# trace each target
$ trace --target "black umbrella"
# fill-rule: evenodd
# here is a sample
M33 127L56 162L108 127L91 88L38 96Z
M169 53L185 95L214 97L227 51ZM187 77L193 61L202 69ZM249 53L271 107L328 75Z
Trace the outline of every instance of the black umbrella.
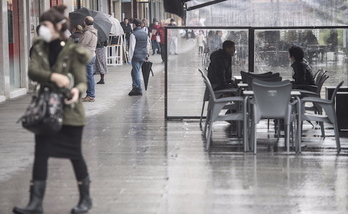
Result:
M152 69L152 65L153 63L149 61L145 61L142 65L142 72L144 81L145 89L146 91L147 89L149 78L150 73L151 71L153 77L154 75Z
M94 18L94 26L98 31L98 42L103 42L107 40L108 40L109 35L112 25L112 24L106 15L103 13L85 8L80 9L70 13L69 14L71 28L75 25L79 25L83 26L84 20L86 16L90 16Z

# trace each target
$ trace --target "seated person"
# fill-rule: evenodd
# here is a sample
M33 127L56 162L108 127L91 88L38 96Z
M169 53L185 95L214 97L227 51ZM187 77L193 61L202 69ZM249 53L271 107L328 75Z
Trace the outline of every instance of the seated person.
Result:
M208 77L212 85L214 91L224 89L236 87L238 86L232 81L232 56L234 56L235 50L235 43L229 40L224 41L221 49L213 52L210 56L210 63L208 69Z
M291 67L293 68L294 74L293 72L293 77L294 81L292 81L293 87L295 89L301 89L306 90L315 91L315 85L314 78L312 73L312 69L308 62L304 59L304 53L302 49L300 47L296 46L292 46L289 50L289 54L291 62Z

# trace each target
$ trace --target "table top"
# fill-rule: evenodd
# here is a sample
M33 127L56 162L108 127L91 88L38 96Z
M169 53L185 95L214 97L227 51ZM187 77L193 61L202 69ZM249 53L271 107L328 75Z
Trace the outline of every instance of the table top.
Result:
M238 85L237 83L238 87L248 87L248 84L246 83L238 83Z
M293 96L300 96L301 94L301 92L296 90L292 90L290 94ZM250 90L244 90L243 93L245 95L253 95L254 93L254 91Z
M233 77L235 78L233 79L238 80L242 80L242 76L239 76L237 75Z

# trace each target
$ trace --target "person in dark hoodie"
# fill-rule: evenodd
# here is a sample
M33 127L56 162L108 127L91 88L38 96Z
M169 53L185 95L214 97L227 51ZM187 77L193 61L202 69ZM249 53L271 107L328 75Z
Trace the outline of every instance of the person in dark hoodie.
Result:
M227 40L223 42L222 49L213 52L210 56L210 63L208 69L208 77L212 85L214 91L215 90L219 90L223 89L236 87L236 84L233 82L232 77L232 56L234 56L235 52L235 44L233 41Z
M313 75L311 66L309 64L304 58L304 53L301 47L296 46L292 46L289 50L289 55L291 62L291 66L293 69L293 77L294 81L292 81L293 87L295 89L313 90L315 83Z

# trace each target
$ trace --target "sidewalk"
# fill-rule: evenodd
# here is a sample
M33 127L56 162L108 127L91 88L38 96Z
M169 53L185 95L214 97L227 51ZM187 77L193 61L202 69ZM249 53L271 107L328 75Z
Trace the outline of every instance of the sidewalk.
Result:
M128 93L131 89L130 64L116 67L109 67L109 72L105 77L106 85L96 85L96 102L85 104L88 123L84 129L83 142L83 151L92 181L91 190L94 205L89 214L145 214L149 213L164 214L259 213L277 214L288 213L348 213L347 179L348 169L347 140L342 138L343 151L340 156L335 156L335 149L329 147L333 144L332 130L328 130L330 137L323 139L315 136L310 144L319 150L287 155L282 151L274 151L267 145L260 148L257 155L242 152L240 141L230 135L229 126L223 123L215 126L213 150L209 153L205 152L198 121L175 121L165 122L164 117L164 65L160 63L160 55L149 58L154 64L153 68L155 76L150 76L149 87L141 96L129 97ZM28 191L33 159L34 140L33 135L21 128L20 124L15 123L23 113L30 100L30 95L0 103L0 214L10 214L13 206L25 206L29 196ZM50 158L48 180L44 203L45 214L69 214L71 208L76 205L79 196L70 160ZM186 100L187 105L196 105ZM98 82L100 76L94 76ZM313 130L312 134L321 131Z

